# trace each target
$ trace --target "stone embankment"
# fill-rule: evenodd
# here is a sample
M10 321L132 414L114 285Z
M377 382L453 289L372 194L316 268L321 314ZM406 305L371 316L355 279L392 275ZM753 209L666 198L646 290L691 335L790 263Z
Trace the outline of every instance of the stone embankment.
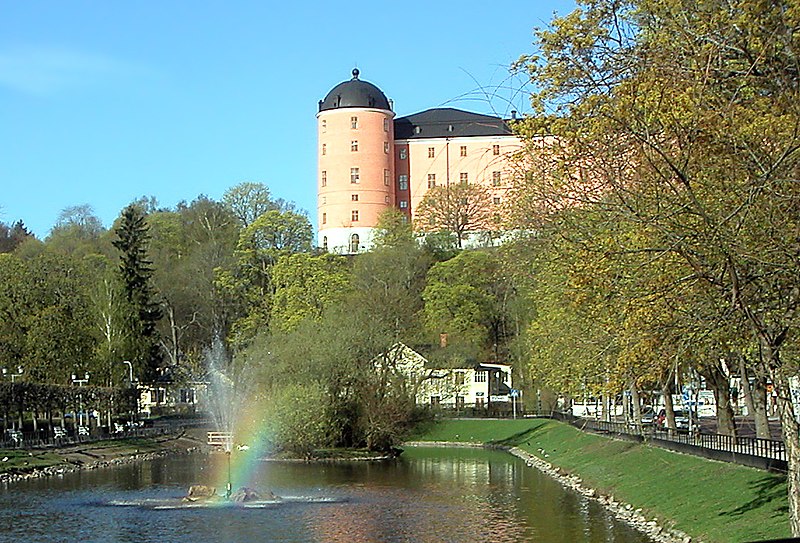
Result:
M87 449L74 447L58 451L63 461L54 465L43 467L19 468L0 473L0 484L4 484L31 479L58 476L83 470L92 470L154 459L177 454L190 454L202 450L193 441L182 437L178 437L159 442L159 449L142 452L136 449L129 450Z
M524 460L527 466L535 468L553 478L565 487L599 503L612 513L616 518L649 537L656 543L692 543L693 539L689 535L677 530L666 528L660 525L657 519L649 519L644 515L642 510L617 500L612 496L602 494L584 484L581 478L567 473L563 470L536 456L518 447L489 446L477 443L442 442L407 442L408 446L479 448L489 448L506 451Z

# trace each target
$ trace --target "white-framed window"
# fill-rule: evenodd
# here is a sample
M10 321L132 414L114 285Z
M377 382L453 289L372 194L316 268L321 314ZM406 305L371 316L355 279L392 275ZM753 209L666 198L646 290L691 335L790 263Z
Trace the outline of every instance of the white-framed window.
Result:
M327 173L324 169L322 172L321 170L321 186L324 187L327 185Z
M493 186L500 186L501 182L501 172L499 171L493 171L492 174L492 182Z
M401 174L398 179L398 189L403 191L408 190L408 176L404 174Z
M401 148L399 151L399 159L402 160L406 160L407 158L407 149L405 148Z
M385 132L388 132L389 130L389 120L386 118L384 118L383 121L383 127Z
M358 222L359 220L359 211L357 210L352 210L351 213L351 221L354 222Z
M460 156L462 157L466 157L467 155L467 146L460 146Z
M428 158L434 158L435 156L435 148L433 147L428 147Z
M463 186L464 185L468 184L468 173L466 172L461 172L459 175L460 182Z
M384 184L385 186L389 186L390 184L390 172L388 169L384 169Z
M492 147L492 151L493 155L498 156L500 153L500 145L498 144L494 144Z
M351 184L355 184L359 183L360 179L359 168L357 167L352 167L351 170Z
M435 173L429 173L427 176L427 180L428 188L434 188L436 185L436 177Z
M402 209L407 209L408 207L408 201L404 200L400 200L399 203L399 207Z
M485 371L476 371L474 375L474 382L487 382L487 372Z
M352 253L357 253L359 249L360 242L360 238L358 234L352 234L350 237L349 252Z
M357 152L358 150L358 141L356 140L352 140L351 143L351 152Z
M359 201L359 195L357 194L352 194L351 197L351 201L355 201L355 202Z
M351 116L351 129L358 129L358 117L356 116Z

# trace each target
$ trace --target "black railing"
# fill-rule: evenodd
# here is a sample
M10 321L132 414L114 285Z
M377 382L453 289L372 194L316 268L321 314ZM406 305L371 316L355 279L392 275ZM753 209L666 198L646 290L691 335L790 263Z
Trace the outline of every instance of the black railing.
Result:
M772 470L785 471L787 458L784 441L762 438L734 436L699 431L685 432L658 428L650 424L637 425L630 423L582 418L566 413L554 412L551 417L566 422L582 430L628 437L683 452Z

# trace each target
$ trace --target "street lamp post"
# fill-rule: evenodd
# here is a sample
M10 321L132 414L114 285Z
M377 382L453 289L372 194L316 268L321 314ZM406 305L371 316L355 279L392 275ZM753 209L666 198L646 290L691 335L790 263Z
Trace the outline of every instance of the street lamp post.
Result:
M89 374L90 373L86 372L84 378L77 378L76 374L72 374L71 379L73 384L77 384L80 388L89 381ZM83 395L79 394L79 405L78 422L79 426L82 426L82 396Z
M127 366L129 371L129 385L132 389L134 387L134 383L132 361L125 360L121 362ZM139 401L138 390L137 390L135 411L134 416L134 420L138 421L139 411Z

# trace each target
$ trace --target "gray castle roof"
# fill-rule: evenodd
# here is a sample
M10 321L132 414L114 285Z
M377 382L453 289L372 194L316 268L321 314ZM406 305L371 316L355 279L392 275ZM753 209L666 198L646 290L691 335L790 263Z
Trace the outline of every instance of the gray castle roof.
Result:
M435 108L418 113L396 119L394 123L394 132L395 140L460 137L513 135L506 121L498 117L474 113L452 108Z
M319 112L341 108L367 107L387 110L391 110L391 104L385 95L378 87L371 83L359 79L359 71L357 68L352 71L353 77L351 80L343 82L334 87L319 104Z

